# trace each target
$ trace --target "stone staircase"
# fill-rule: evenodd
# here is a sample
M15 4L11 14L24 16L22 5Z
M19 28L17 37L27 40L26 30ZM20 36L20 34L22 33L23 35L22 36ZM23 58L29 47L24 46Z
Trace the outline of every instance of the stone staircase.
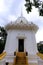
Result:
M16 55L16 59L15 57L13 65L28 65L28 61L25 53L23 52L18 52Z

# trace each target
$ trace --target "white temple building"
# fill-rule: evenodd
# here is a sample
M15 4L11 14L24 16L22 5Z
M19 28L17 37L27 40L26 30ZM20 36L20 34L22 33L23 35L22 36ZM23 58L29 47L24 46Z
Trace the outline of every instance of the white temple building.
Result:
M18 17L18 19L14 22L9 23L11 24L6 25L6 27L5 27L7 31L8 36L7 37L6 45L5 49L8 55L9 54L13 54L17 49L17 52L23 52L27 51L29 55L30 54L34 54L32 55L36 54L37 50L36 41L35 37L35 33L36 33L38 29L37 25L33 24L35 23L29 22L23 17ZM30 53L30 51L31 51L31 52Z
M21 57L26 54L26 58L28 59L28 65L38 65L37 54L36 56L37 51L37 47L35 35L38 29L38 26L35 24L31 22L28 22L25 17L21 16L20 17L19 16L15 22L12 22L6 25L5 28L7 32L8 35L7 36L6 45L5 46L6 56L0 61L1 65L17 65L17 64L13 64L14 62L15 57L16 59L16 55L21 56ZM1 62L2 60L2 64ZM18 62L18 61L17 60L17 62ZM4 61L4 64L3 63ZM19 65L20 64L18 64L18 65ZM22 65L23 65L23 64L22 63ZM25 64L24 63L24 65L25 65ZM27 64L26 63L26 65L27 65Z

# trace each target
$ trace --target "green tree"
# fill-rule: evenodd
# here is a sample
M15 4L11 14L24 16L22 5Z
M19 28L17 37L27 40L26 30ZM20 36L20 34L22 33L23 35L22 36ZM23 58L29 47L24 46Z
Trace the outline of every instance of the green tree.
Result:
M24 0L26 1L25 5L27 13L31 12L32 8L32 6L36 6L34 7L39 9L39 16L43 16L43 2L39 0L33 0L33 2L30 1L32 0Z
M5 27L0 27L0 55L4 50L6 41L7 35L7 33L5 29L3 28Z
M37 47L38 51L39 52L43 54L43 44L41 43L37 43Z

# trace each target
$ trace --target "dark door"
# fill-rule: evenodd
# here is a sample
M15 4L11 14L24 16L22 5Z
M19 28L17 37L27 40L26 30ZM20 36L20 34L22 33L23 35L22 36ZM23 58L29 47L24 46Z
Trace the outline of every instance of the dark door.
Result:
M24 39L19 39L18 51L20 52L24 52Z

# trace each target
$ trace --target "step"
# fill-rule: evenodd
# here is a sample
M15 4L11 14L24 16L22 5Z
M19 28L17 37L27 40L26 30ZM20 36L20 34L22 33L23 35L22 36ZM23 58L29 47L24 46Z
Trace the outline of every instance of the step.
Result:
M28 62L26 58L26 56L24 52L17 52L16 55L15 63L12 65L28 65L27 62Z

